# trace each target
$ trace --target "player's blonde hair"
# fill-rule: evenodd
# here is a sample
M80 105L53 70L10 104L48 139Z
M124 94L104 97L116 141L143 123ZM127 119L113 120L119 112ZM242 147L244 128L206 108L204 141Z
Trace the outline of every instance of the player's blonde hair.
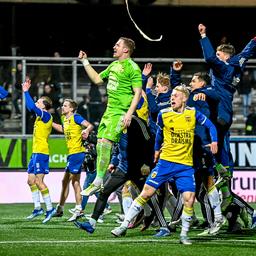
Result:
M168 86L166 87L170 88L170 79L169 75L165 73L159 72L157 76L157 82L163 86Z
M235 55L235 49L233 45L229 44L222 44L217 47L217 51L220 51L230 55L231 56Z
M132 55L132 54L136 47L135 48L135 43L132 39L125 37L120 37L121 40L123 40L125 45L129 50L130 55Z
M73 99L68 98L64 100L64 102L68 102L73 110L74 113L77 109L78 105Z
M172 89L183 93L186 97L187 99L189 96L190 92L186 85L185 84L181 84Z

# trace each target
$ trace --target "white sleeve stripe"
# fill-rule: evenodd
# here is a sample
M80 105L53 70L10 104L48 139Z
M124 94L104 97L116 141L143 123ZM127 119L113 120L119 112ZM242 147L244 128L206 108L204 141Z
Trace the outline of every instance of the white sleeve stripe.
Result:
M44 111L41 110L41 114L40 118L42 119L44 115Z
M202 126L206 121L207 118L205 117L203 121L201 122Z

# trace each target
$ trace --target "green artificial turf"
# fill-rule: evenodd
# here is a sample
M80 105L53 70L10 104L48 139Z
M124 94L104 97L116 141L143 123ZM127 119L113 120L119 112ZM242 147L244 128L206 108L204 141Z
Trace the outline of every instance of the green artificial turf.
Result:
M137 256L158 256L162 255L181 256L196 256L200 255L209 256L223 256L227 255L234 256L251 256L256 255L256 230L244 229L239 234L227 234L225 225L221 230L220 234L216 236L200 237L196 235L204 230L200 229L191 229L189 236L194 244L187 246L179 244L179 235L180 229L178 228L177 232L168 237L162 238L154 238L155 228L151 227L144 232L140 232L139 227L134 229L129 229L126 236L121 238L116 238L112 236L110 232L114 227L119 226L115 222L116 218L115 214L121 210L119 204L111 204L113 211L111 214L105 216L104 223L98 224L94 233L89 234L75 227L73 223L66 222L71 215L67 210L74 206L69 204L65 206L65 213L63 217L59 218L54 218L46 224L42 224L43 216L38 217L31 221L26 220L26 216L30 214L32 210L32 204L0 204L0 255L8 255L41 256L52 255L56 256L63 255L74 255L78 256L87 255L94 256L99 255L108 256L113 256L117 255L124 256L128 255ZM87 213L91 213L93 208L93 204L88 204L87 209ZM196 204L197 217L201 218L198 205ZM83 217L81 221L86 220ZM170 216L166 213L167 218Z

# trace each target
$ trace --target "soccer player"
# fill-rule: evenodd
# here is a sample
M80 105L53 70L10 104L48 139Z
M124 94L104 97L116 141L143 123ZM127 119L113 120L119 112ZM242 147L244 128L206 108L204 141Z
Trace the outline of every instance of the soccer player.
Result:
M154 165L153 161L154 147L153 141L147 122L148 111L145 105L147 106L146 96L144 93L138 105L136 113L138 116L133 115L131 124L128 128L126 133L123 133L118 144L118 152L114 152L110 167L113 171L104 184L104 187L99 196L96 202L92 216L87 222L73 222L77 227L89 233L93 233L96 228L96 223L100 216L103 212L109 195L130 179L141 191L145 182L145 164L150 170ZM161 210L159 207L157 198L154 195L149 202L149 204L152 210L156 215L163 231L165 227L165 236L170 234L165 220ZM154 237L162 237L158 233Z
M196 171L195 177L196 179L196 196L201 205L202 212L204 216L209 224L210 228L205 231L205 234L216 234L224 223L225 221L221 212L221 205L219 193L214 181L214 168L216 164L215 158L209 150L207 146L210 142L209 134L206 128L197 123L195 131L194 154L194 167ZM202 113L211 120L214 124L216 123L217 115L216 111L219 101L218 95L210 84L210 76L204 72L198 72L193 74L190 84L190 93L187 105L194 108ZM171 81L173 85L181 83L181 77L180 72L184 64L180 61L175 61L171 70ZM214 214L214 219L212 215L212 210ZM211 207L209 206L208 199L210 203ZM207 196L205 196L205 192L207 192ZM203 100L200 99L201 96ZM214 220L214 223L211 221Z
M67 146L68 150L68 154L66 170L62 182L62 189L59 203L57 206L57 213L54 215L57 217L63 214L64 206L66 199L68 195L68 186L71 179L73 187L74 188L76 204L75 210L72 217L67 220L69 221L73 221L80 217L82 209L81 204L82 200L81 193L80 179L82 167L85 157L85 148L82 141L82 137L86 140L93 129L93 125L86 120L80 115L74 112L77 110L77 104L74 100L70 99L65 99L62 106L62 125L53 122L53 128L59 132L64 133ZM84 126L86 129L83 130Z
M36 119L34 124L33 137L33 142L32 155L27 169L28 175L28 184L31 190L34 204L34 209L31 215L26 218L31 221L34 218L43 214L44 212L43 208L41 208L40 199L40 192L42 196L46 206L46 214L45 219L41 222L44 224L48 222L56 212L55 208L53 208L48 187L47 186L44 181L45 175L49 173L49 150L48 139L52 129L52 116L46 111L51 108L52 102L48 97L40 97L35 104L29 93L29 90L31 86L31 81L28 77L22 85L22 88L25 95L26 103L28 110L36 114Z
M171 89L170 79L169 75L166 74L161 72L158 73L156 79L156 84L154 90L153 89L154 84L153 77L149 76L152 70L152 65L151 63L146 63L142 72L142 77L143 85L145 84L149 110L150 113L149 118L149 123L151 131L154 135L155 138L155 136L157 128L156 122L159 111L167 107L170 107L170 103Z
M150 76L152 69L152 63L146 63L142 72L143 89L145 87L148 104L149 114L149 123L150 131L155 139L157 128L157 116L160 110L165 108L170 107L170 102L171 88L170 79L169 75L165 73L159 72L156 77L156 83L154 87L154 82L152 76ZM157 199L163 212L164 207L164 203L166 200L166 195L169 194L167 189L167 185L163 184L159 189L159 193L157 193ZM154 219L153 210L151 214L145 217L142 230L144 230L148 228ZM159 236L163 235L163 236L167 235L168 231L165 227L160 227Z
M95 71L88 61L86 52L80 51L78 57L83 64L85 70L89 77L95 84L99 85L103 84L104 80L108 80L107 86L108 100L106 111L104 113L98 128L97 157L97 163L96 165L97 175L94 181L86 190L82 191L82 195L88 196L93 194L101 189L103 184L103 179L106 173L110 161L112 146L114 142L119 142L122 131L130 125L132 116L141 97L142 85L142 75L139 66L130 58L135 48L135 44L133 40L122 36L116 43L113 48L114 50L113 57L117 58L117 60L113 62L103 71L99 74Z
M158 188L165 182L173 178L179 191L183 194L184 206L182 214L182 228L180 236L180 242L183 244L191 244L191 242L187 236L187 234L193 214L193 205L195 197L195 187L193 163L193 149L194 133L196 121L209 128L212 141L209 146L213 154L217 152L217 134L214 125L204 115L192 108L186 107L186 102L189 96L189 92L187 88L181 85L174 88L171 95L171 108L163 109L158 115L158 127L155 145L155 162L159 161L148 177L141 193L134 201L128 212L125 216L124 220L120 227L118 227L111 231L112 234L117 237L125 235L130 222L141 210L146 203L154 194Z
M218 114L217 125L216 127L218 131L219 150L217 156L217 161L225 166L230 166L230 152L226 152L224 146L225 136L227 135L232 122L233 113L232 106L233 97L236 90L242 74L248 60L250 58L255 54L256 48L256 37L251 40L239 54L235 55L235 48L230 44L222 44L218 46L216 52L215 52L209 39L206 35L206 27L202 24L198 24L198 30L201 36L200 42L205 60L210 67L211 83L214 88L220 97L220 101L218 105Z
M233 164L232 156L230 152L229 137L229 129L232 123L233 112L232 107L233 96L236 91L246 64L248 60L254 56L256 51L256 37L250 40L243 50L238 54L235 55L235 48L229 44L222 44L218 46L216 52L215 52L209 39L206 35L206 26L199 24L198 26L198 30L201 36L201 40L200 41L205 61L210 66L211 83L214 88L220 97L220 101L218 105L218 115L216 127L218 131L218 135L219 149L216 158L218 163L220 163L232 172ZM233 202L234 195L231 190L230 185L227 181L221 188L223 199L222 207L225 212L228 206ZM241 202L239 203L245 207L252 218L252 224L251 228L256 228L256 212L240 198L236 197ZM217 165L216 170L221 170Z

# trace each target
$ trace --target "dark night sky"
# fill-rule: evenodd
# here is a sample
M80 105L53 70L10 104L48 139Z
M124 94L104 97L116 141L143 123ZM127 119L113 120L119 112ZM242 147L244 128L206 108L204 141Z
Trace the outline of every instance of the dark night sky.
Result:
M157 38L162 34L164 39L160 42L150 42L144 39L135 28L128 16L125 5L71 5L19 4L15 5L16 20L15 24L16 34L12 28L12 4L0 4L0 56L11 55L10 47L14 42L19 48L19 55L28 56L52 56L54 51L59 51L62 56L71 57L77 56L78 50L85 49L90 57L106 56L106 50L112 51L112 47L120 36L126 36L134 39L137 46L134 57L147 57L202 58L201 50L198 42L199 38L197 27L199 23L204 23L207 27L208 35L216 47L222 36L226 35L239 52L243 47L256 33L254 20L256 12L256 8L201 8L150 6L130 6L130 10L134 19L146 34L153 38ZM11 35L15 34L15 38Z

